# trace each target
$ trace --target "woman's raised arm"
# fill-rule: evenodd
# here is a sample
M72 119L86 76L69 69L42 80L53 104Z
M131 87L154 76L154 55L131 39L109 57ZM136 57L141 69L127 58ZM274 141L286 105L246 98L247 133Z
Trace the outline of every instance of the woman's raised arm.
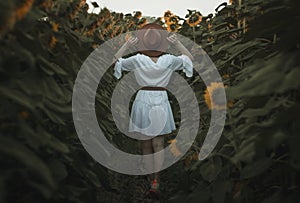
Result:
M130 48L130 47L135 45L136 43L137 45L138 39L139 38L134 37L130 37L117 52L114 56L114 60L117 60L122 57L126 49Z
M186 48L177 38L175 34L170 35L172 36L167 37L167 40L175 46L177 50L178 50L183 54L187 56L188 56L193 62L194 58L192 55Z

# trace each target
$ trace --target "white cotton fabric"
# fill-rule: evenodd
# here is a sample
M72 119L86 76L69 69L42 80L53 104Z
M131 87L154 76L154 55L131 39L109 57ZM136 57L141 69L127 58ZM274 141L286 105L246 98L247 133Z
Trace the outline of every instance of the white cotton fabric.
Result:
M168 84L172 73L177 70L182 70L188 78L193 75L193 64L189 57L185 55L176 56L169 54L165 54L159 57L155 63L149 56L142 54L137 54L128 58L119 58L115 65L115 70L114 75L118 80L122 75L122 71L134 71L135 76L137 83L141 86L153 86L166 87ZM176 129L173 115L166 91L144 90L139 90L133 103L131 114L131 118L129 122L129 132L139 132L145 135L152 136L167 134Z

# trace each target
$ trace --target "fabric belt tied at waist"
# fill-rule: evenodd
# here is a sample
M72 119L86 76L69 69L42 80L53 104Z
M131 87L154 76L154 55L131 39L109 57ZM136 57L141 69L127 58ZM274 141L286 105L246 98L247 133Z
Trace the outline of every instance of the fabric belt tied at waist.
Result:
M143 86L145 87L141 87L140 90L152 90L159 91L163 91L167 90L167 89L163 87L153 86Z

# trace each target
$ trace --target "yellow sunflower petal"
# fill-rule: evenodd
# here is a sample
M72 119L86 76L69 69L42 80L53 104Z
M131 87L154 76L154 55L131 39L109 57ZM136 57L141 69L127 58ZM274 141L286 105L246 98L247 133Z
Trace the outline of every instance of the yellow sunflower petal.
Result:
M51 48L54 48L57 42L57 38L54 36L52 36L50 42L50 44L49 44Z
M212 94L217 90L221 88L224 88L224 85L222 83L218 82L212 82L206 89L204 95L205 102L207 105L209 109L222 110L226 109L226 105L220 105L216 103L214 102L216 101L211 100L211 99L210 95L214 95Z
M57 32L59 27L59 24L54 22L52 24L52 30L55 32Z
M202 15L198 12L193 14L186 20L186 21L189 26L192 27L193 27L199 24L202 20Z

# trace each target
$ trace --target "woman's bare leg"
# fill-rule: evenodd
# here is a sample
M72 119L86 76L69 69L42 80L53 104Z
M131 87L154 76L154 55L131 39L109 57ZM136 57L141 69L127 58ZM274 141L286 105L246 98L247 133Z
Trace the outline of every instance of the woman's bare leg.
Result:
M152 139L148 140L141 140L142 143L142 147L143 155L150 154L152 155L153 154L152 143ZM144 167L148 169L149 171L149 168L152 172L153 170L154 165L153 167L154 162L153 157L154 156L146 156L148 157L144 157L143 161ZM153 174L149 174L149 178L152 179L153 179Z
M159 152L159 151L163 150L164 146L164 136L162 135L155 137L152 139L153 153ZM162 167L164 160L164 153L160 153L158 154L154 154L154 169L155 171L159 171ZM157 172L154 174L154 178L158 180L156 181L159 181L159 172Z

